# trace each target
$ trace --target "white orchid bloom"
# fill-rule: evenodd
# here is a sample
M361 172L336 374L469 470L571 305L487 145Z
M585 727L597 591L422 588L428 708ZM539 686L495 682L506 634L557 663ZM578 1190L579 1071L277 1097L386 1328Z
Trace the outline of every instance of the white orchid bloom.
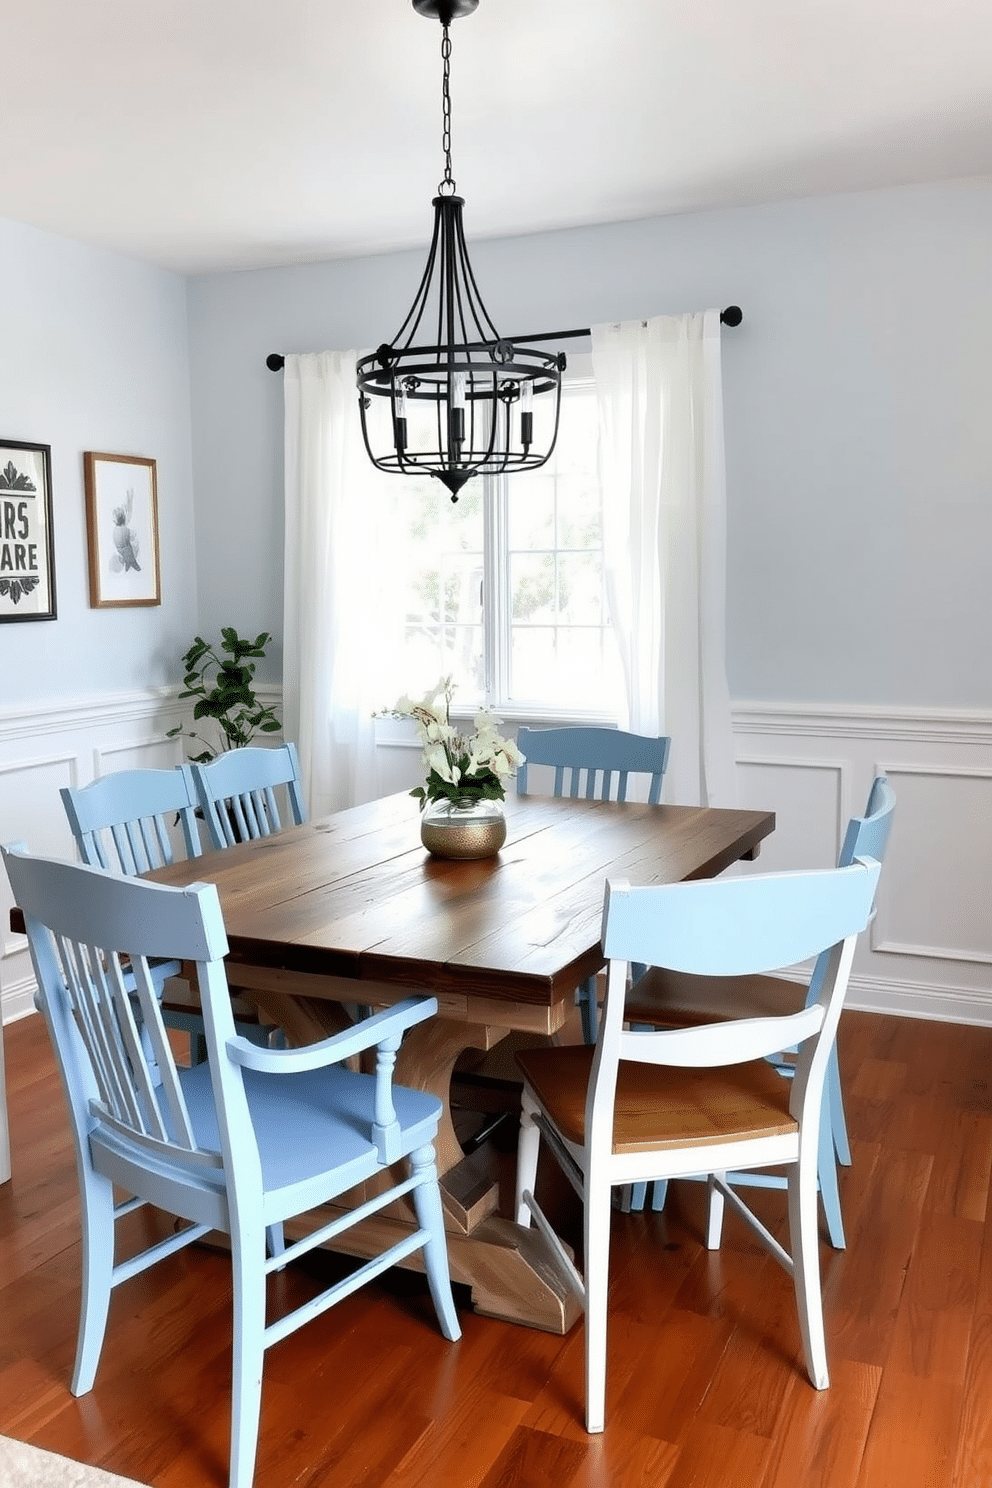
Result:
M478 733L496 733L503 720L497 717L489 709L482 709L474 716L473 725Z
M467 777L472 777L484 770L489 768L489 763L487 758L474 751L470 751L468 757L468 761L465 773Z
M441 679L425 694L423 705L437 717L442 720L446 720L449 710L449 705L454 689L451 677Z
M458 778L457 768L453 766L446 752L442 746L436 746L425 751L425 762L428 772L435 771L442 780L452 784L457 784Z
M496 774L501 777L506 777L512 775L514 768L509 759L505 751L500 751L494 759L491 767Z
M444 785L456 790L460 783L477 783L480 777L495 776L502 790L504 781L524 759L514 741L504 738L499 731L502 720L487 708L478 709L473 717L471 734L463 735L450 723L450 702L455 689L453 677L440 677L435 686L418 702L405 695L398 700L393 713L413 718L422 743L425 771L429 777L433 772ZM443 794L436 785L432 795Z

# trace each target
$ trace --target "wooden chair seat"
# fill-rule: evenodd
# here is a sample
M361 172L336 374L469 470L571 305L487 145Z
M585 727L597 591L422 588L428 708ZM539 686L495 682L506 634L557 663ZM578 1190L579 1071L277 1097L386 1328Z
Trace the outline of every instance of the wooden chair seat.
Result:
M699 1071L622 1060L617 1077L612 1150L614 1154L703 1146L750 1137L768 1137L796 1131L799 1123L789 1113L790 1086L765 1060ZM516 1056L527 1084L564 1138L578 1145L585 1145L585 1108L594 1052L588 1045L522 1051Z
M727 1021L742 1017L781 1016L797 1011L805 1005L809 984L757 973L732 979L692 975L652 966L634 983L627 997L627 1013L631 1022L672 1027L690 1026L701 1023Z

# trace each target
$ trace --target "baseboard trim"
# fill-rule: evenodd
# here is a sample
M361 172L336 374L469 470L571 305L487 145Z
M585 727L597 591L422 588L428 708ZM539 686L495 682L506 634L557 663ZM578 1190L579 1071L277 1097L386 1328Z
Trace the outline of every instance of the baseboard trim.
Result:
M845 1001L846 1008L883 1014L981 1026L992 1026L992 992L978 992L973 989L938 987L915 983L852 976Z
M37 1011L34 1004L35 983L33 978L23 978L4 989L0 998L0 1021L5 1025L16 1021Z

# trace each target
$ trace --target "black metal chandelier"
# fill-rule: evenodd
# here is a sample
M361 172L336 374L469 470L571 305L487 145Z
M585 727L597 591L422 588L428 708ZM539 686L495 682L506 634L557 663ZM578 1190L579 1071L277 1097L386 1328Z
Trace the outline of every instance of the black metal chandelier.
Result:
M564 354L544 352L500 337L482 301L469 260L462 222L463 197L457 195L451 165L450 22L475 10L479 0L411 0L418 14L441 21L444 174L433 202L434 228L425 270L410 311L393 339L358 361L357 374L363 436L370 459L379 470L399 474L428 473L443 482L455 502L463 485L475 474L525 471L542 465L552 453L557 435ZM535 438L534 397L554 394L554 410L542 439ZM432 335L433 345L420 339Z

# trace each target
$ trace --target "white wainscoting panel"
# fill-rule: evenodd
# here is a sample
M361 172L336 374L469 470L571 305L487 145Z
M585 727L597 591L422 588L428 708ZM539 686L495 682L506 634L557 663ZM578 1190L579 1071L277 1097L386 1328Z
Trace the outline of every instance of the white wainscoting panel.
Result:
M872 949L883 954L992 965L992 918L989 914L988 889L992 884L992 771L961 768L887 763L885 767L899 798L898 845L892 889L872 928Z
M853 811L846 808L850 796L848 763L843 760L759 753L737 748L739 806L750 809L775 809L777 830L763 842L754 870L762 872L786 871L798 867L829 867L836 863L846 823Z
M738 704L734 707L741 805L775 809L778 823L755 865L757 870L817 866L834 859L846 819L863 810L873 776L884 771L898 795L892 834L879 889L876 918L858 949L847 1003L854 1007L961 1022L992 1023L992 915L988 914L992 878L992 715L930 710L774 707L766 704ZM826 785L833 771L836 795ZM837 839L827 844L827 823Z
M133 768L171 768L183 759L182 739L168 739L165 734L186 715L185 705L178 702L174 691L151 691L20 709L0 715L0 842L23 841L32 851L58 858L75 859L75 847L58 791L65 785L84 785L110 771ZM5 1022L31 1011L34 983L25 938L10 931L9 916L12 900L6 875L0 872L0 1003Z

